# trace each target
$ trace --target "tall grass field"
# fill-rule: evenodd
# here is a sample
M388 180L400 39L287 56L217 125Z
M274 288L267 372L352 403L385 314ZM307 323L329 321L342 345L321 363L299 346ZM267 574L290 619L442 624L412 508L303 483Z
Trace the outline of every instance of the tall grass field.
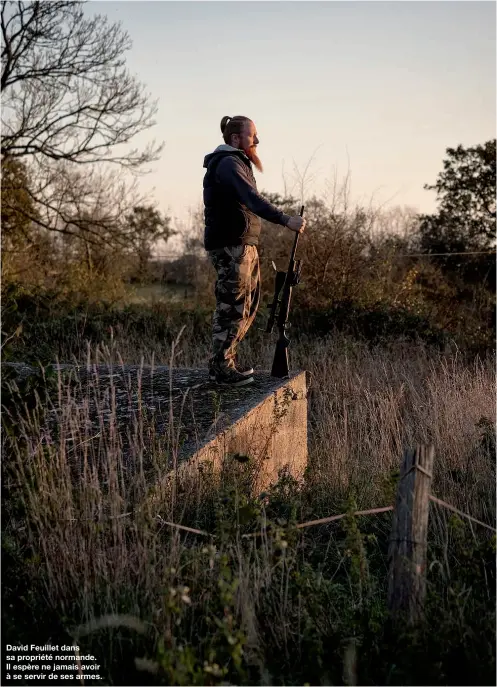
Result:
M9 360L43 360L39 372L25 376L3 366L3 511L2 528L4 644L78 644L82 653L96 656L102 685L428 685L495 685L495 539L492 532L432 503L430 507L425 620L416 628L394 622L387 610L388 549L392 512L356 517L354 511L393 505L402 451L419 443L435 445L434 495L493 527L495 523L495 363L493 355L466 356L455 346L442 347L397 337L374 344L343 334L300 334L291 343L291 368L308 371L309 461L301 482L286 474L264 494L249 494L236 484L222 483L207 468L199 479L184 481L171 472L176 446L156 431L145 410L130 421L126 446L119 437L109 379L103 378L90 390L76 372L58 371L47 365L49 360L91 365L95 363L205 367L209 353L209 312L170 310L166 336L158 335L162 321L149 328L109 317L88 335L88 324L73 318L57 323L55 316L39 324L35 338L13 338ZM241 360L269 370L274 344L254 329L240 349ZM346 512L343 520L299 529L297 524Z

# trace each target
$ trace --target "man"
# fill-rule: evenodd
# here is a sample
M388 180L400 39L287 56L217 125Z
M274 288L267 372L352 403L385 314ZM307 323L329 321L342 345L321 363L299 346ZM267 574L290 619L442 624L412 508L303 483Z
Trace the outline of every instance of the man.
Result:
M215 287L216 307L213 318L212 356L209 362L209 378L223 386L242 386L253 382L253 367L243 368L236 365L236 349L255 319L260 297L260 272L258 250L259 237L261 229L261 218L273 223L282 225L299 234L305 229L305 220L299 216L288 216L259 195L252 169L252 163L260 172L264 170L256 151L259 140L255 124L249 118L241 116L226 117L221 120L221 130L225 142L204 158L205 175L203 185L205 213L205 228L204 245L217 272L217 279Z

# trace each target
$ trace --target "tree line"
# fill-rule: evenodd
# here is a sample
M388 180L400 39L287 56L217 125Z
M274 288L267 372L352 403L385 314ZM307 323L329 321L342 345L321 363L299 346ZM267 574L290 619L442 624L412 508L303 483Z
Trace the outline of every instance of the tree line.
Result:
M94 283L150 278L149 263L157 241L168 241L175 232L170 218L137 192L137 177L161 155L162 145L154 141L142 149L133 146L137 135L153 128L158 105L126 67L126 54L132 45L128 34L102 14L87 18L81 2L58 0L50 2L2 2L0 19L2 34L1 69L2 118L1 156L2 281L30 281L41 286L76 274L75 289ZM488 311L495 293L496 139L472 146L447 148L438 179L424 187L437 193L437 212L421 215L408 209L380 212L364 207L351 207L346 183L327 200L314 198L305 201L309 229L301 243L306 275L301 298L324 307L332 301L376 301L384 299L417 307L420 291L432 306L449 312L454 303L463 303L474 312ZM191 231L183 236L184 256L158 278L191 281L200 295L208 292L211 279L202 245L203 220L201 211L192 217ZM286 261L289 237L283 228L270 226L262 232L261 255L264 283L272 285L271 260ZM264 194L284 210L294 212L299 203L292 195ZM426 256L422 260L408 255Z
M1 69L2 129L1 143L3 255L6 274L19 267L19 252L47 258L56 254L59 260L82 259L92 276L103 269L102 256L117 250L124 256L135 256L138 271L149 258L153 247L159 239L166 240L172 235L170 219L138 196L131 172L136 176L160 156L162 146L154 141L143 149L133 147L134 137L154 127L157 106L137 79L128 72L125 57L131 46L130 38L119 24L112 23L104 16L85 17L82 2L61 0L52 2L2 2L0 20L2 35Z

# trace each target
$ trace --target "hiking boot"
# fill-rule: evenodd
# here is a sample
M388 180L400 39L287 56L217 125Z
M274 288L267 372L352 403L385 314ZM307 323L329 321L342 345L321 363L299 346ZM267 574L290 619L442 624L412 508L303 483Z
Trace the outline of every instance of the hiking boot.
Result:
M240 374L245 377L250 377L253 375L254 371L253 367L249 366L243 366L235 365L235 367L230 369L235 369ZM210 381L215 381L216 377L216 371L211 362L209 365L209 377Z
M247 385L253 383L254 380L252 376L241 374L235 367L224 367L215 371L213 381L222 386L237 387Z

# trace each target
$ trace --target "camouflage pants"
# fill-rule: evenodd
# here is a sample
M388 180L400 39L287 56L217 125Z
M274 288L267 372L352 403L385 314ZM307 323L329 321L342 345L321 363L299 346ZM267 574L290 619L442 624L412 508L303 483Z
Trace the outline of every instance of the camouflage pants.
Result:
M215 286L216 308L213 317L212 344L212 362L217 365L224 366L233 366L237 347L246 334L254 320L260 300L260 271L258 251L257 246L242 245L228 247L208 252L217 273L217 278Z

